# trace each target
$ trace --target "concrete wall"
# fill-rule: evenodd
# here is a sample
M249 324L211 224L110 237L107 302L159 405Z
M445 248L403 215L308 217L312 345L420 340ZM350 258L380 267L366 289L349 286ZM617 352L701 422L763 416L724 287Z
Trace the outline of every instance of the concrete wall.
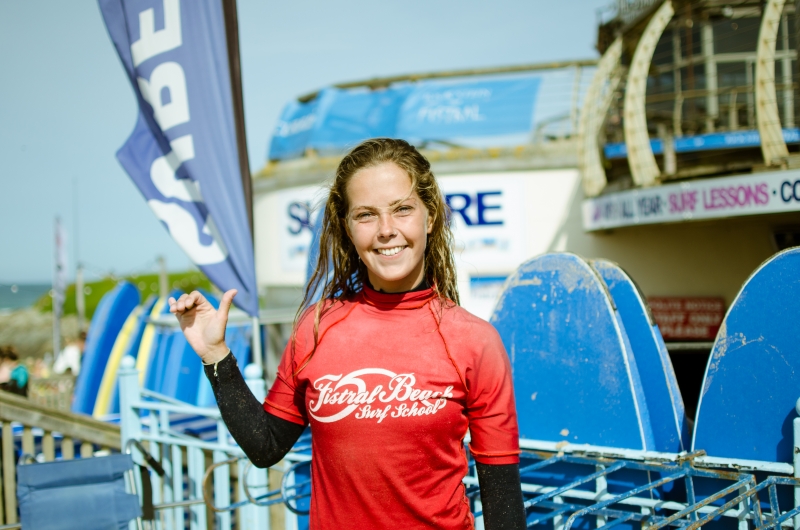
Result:
M580 205L583 198L582 190L576 190L566 219L549 250L567 250L588 258L604 258L615 261L625 269L647 296L722 296L728 305L732 302L742 284L759 265L777 251L772 236L774 227L790 224L800 224L800 214L782 214L741 217L709 221L694 221L670 224L637 226L590 233L583 232Z

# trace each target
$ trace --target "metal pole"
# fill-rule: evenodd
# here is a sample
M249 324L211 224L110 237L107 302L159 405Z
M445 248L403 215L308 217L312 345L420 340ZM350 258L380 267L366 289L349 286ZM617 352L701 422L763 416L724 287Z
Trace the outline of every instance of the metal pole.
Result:
M263 358L261 336L261 327L259 321L259 317L256 316L252 318L253 333L252 340L252 347L253 357L252 361L262 372L262 377L264 377L263 370Z
M84 273L82 264L78 263L76 270L76 288L75 286L76 305L78 317L78 329L79 333L85 331L85 294Z
M159 298L167 298L169 291L168 275L166 265L166 259L162 256L158 256L159 270Z
M793 456L794 478L800 478L800 416L793 419ZM794 486L794 508L800 507L800 486ZM800 529L800 515L793 517L793 523L795 530ZM798 399L796 406L796 410L800 415L800 399Z
M139 377L139 373L135 366L136 362L131 356L126 356L121 360L118 376L120 395L120 423L121 445L124 448L130 439L140 440L141 436L141 425L139 421L139 411L133 407L133 404L140 399ZM134 453L134 461L141 462L140 456Z
M54 272L52 288L53 341L53 359L55 360L60 353L61 347L61 331L60 322L63 312L65 284L64 280L65 268L65 248L64 233L61 224L61 219L57 216L55 220L54 255Z
M233 109L237 147L243 195L252 240L254 241L253 199L252 194L252 178L250 172L246 138L242 86L241 68L238 27L238 17L236 0L222 0L223 13L225 24ZM262 350L260 329L258 315L254 315L253 320L252 349L254 362L263 371ZM258 297L257 290L254 296Z

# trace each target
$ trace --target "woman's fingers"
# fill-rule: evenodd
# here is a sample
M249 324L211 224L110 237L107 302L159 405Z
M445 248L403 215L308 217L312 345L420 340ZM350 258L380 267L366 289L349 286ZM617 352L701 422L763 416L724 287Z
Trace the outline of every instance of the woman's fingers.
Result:
M177 314L181 314L199 306L206 302L206 300L202 294L196 290L188 294L183 294L176 300L170 296L169 302L170 306L170 312Z

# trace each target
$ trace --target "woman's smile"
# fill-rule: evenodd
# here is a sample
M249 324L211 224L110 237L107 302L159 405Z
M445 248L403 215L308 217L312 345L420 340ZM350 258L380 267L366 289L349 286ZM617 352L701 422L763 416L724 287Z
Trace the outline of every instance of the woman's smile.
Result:
M374 249L376 250L374 251L383 256L389 257L393 257L403 251L408 246L394 246L396 247Z

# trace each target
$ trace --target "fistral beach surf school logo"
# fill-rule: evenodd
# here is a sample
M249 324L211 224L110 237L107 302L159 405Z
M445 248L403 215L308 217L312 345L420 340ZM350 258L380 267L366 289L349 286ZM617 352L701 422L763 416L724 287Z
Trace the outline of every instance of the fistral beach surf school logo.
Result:
M443 391L415 388L416 379L413 373L399 374L380 368L364 368L345 375L326 375L319 378L312 385L319 392L318 399L309 401L308 408L309 413L315 420L325 423L335 422L354 414L355 419L376 419L379 424L386 418L400 418L421 416L435 414L447 405L447 400L453 398L452 390L454 386L447 386ZM362 377L375 375L387 378L385 384L377 384L370 389Z

